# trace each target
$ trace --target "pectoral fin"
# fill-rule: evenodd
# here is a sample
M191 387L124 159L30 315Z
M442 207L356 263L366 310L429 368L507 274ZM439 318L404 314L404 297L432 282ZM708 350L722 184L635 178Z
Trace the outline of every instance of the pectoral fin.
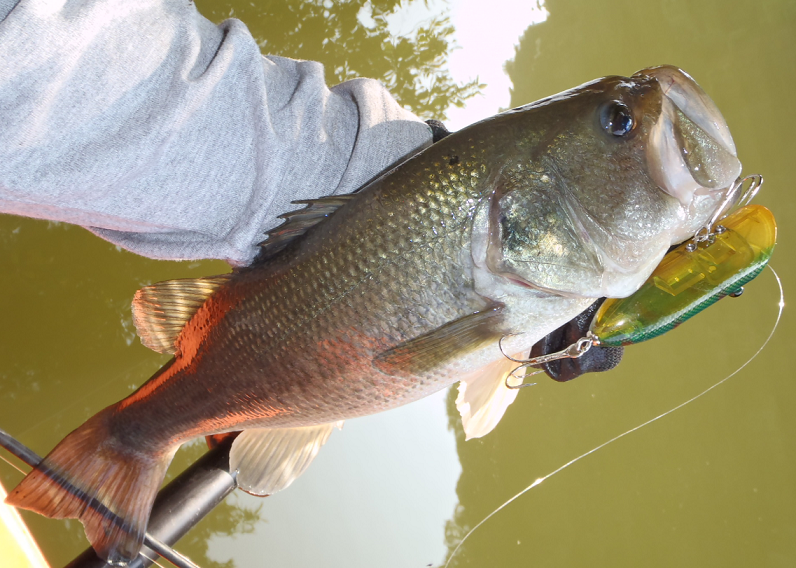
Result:
M471 377L459 382L459 394L456 400L456 405L461 415L464 432L467 440L484 436L494 429L503 416L507 408L516 398L518 390L506 387L506 381L513 369L517 367L517 363L504 358L488 365Z
M237 481L238 487L249 493L262 496L270 495L287 487L304 472L328 439L334 427L342 428L342 421L315 426L284 429L249 429L242 432L235 440L230 451L230 469L237 472Z
M375 358L373 363L376 368L388 374L404 373L417 374L429 371L449 361L462 356L499 339L502 334L498 329L502 316L502 305L495 305L488 308L460 318L384 352Z

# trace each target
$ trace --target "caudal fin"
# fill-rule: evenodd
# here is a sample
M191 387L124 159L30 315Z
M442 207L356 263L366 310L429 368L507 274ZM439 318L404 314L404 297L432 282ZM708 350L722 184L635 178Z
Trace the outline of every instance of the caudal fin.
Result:
M92 418L61 441L41 463L22 480L5 500L10 505L27 509L52 518L77 518L83 523L87 537L99 556L114 564L126 563L136 557L143 541L153 501L174 453L174 448L158 453L148 453L125 446L110 436L106 421L110 409L106 409Z

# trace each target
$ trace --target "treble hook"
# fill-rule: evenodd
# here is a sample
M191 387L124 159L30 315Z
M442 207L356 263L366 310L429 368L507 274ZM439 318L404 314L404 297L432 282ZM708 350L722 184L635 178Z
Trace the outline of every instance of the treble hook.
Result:
M516 359L506 354L502 346L503 336L499 341L499 348L502 354L508 359L513 362L520 363L520 365L514 368L505 379L505 387L512 389L518 389L530 386L534 386L537 383L522 383L518 385L510 385L508 381L512 377L521 381L528 377L541 373L543 370L538 370L531 374L521 377L515 374L519 370L525 368L548 363L554 361L567 358L578 358L585 354L593 346L598 346L600 342L599 338L590 331L588 331L586 337L581 338L561 351L531 358L523 360Z
M523 368L527 368L526 364L521 366L514 368L507 376L505 380L505 386L510 389L518 390L519 389L536 385L538 383L526 383L522 382L516 385L512 385L508 382L510 378L514 378L523 381L527 378L538 374L544 372L541 370L537 370L532 373L521 376L515 374L517 371Z
M723 233L726 229L721 225L717 223L729 214L730 210L740 208L750 203L765 182L763 176L759 174L751 174L742 178L738 178L729 189L724 200L709 221L697 231L692 238L692 242L687 245L689 252L693 252L701 242L712 242L716 235ZM744 191L743 186L748 180L750 184Z

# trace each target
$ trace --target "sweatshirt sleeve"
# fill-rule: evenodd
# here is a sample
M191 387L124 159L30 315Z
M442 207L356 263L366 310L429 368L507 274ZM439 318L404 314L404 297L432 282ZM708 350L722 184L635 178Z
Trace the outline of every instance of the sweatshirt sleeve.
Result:
M432 141L427 124L399 106L379 82L363 78L327 88L321 64L263 55L242 22L230 19L217 26L202 17L189 0L88 0L82 1L0 0L0 212L79 224L102 237L138 254L161 259L219 258L240 266L251 261L265 232L279 223L278 215L292 209L291 201L351 192L388 165Z

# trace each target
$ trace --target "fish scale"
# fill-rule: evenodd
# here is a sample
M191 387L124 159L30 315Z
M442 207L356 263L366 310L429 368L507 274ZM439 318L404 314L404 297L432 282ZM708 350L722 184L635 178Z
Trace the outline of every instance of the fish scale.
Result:
M395 381L386 376L376 379L370 361L374 355L483 306L461 278L466 268L460 265L461 250L467 248L466 231L456 230L480 196L473 183L463 184L437 174L416 200L400 184L386 183L378 195L390 203L401 203L402 207L386 212L367 202L360 207L377 211L365 227L410 224L416 235L410 243L385 231L372 238L358 223L348 226L342 220L312 238L321 244L308 260L300 256L272 276L267 274L276 268L266 266L242 272L208 304L235 304L234 314L249 314L235 320L234 327L228 328L224 320L211 324L219 341L213 348L218 361L203 361L203 377L212 377L216 369L224 369L227 378L256 373L252 386L264 396L248 396L240 413L255 416L263 412L275 427L306 423L305 412L312 410L315 424L373 412L373 406L391 407L402 402L396 391L405 390L404 398L418 398L449 383L429 384L422 380L403 385L391 384L391 399L380 401L378 385L368 396L368 385ZM228 360L226 342L253 345L257 363L244 365ZM181 378L175 375L161 388L174 389L172 397L161 390L157 401L166 417L171 399L185 399ZM347 340L330 342L318 358L306 358L296 362L296 354L317 350L318 337L343 337ZM306 399L303 388L294 388L298 375L300 384L317 382L322 389L321 401ZM207 425L206 415L218 416L218 410L194 404L195 409L186 419ZM297 290L312 288L309 283L317 283L312 304L302 300ZM279 293L249 295L250 279L266 290L275 288ZM167 424L156 424L152 435L173 437ZM386 338L381 330L384 321L390 322L391 335ZM448 170L463 169L474 160L462 159L458 168L448 166ZM139 405L135 412L150 414L156 410ZM471 173L457 176L459 180L479 179ZM356 262L352 268L350 250L357 251ZM335 380L328 380L328 368L334 369ZM342 240L346 246L336 247L328 243ZM423 306L422 318L411 306ZM428 215L428 210L439 212L436 220ZM183 436L194 437L197 433L183 430ZM263 330L278 329L276 337Z
M724 199L725 190L700 189L693 172L718 187L728 187L741 168L721 115L693 80L675 67L645 69L632 77L608 77L491 118L449 136L395 167L350 196L336 196L305 203L305 209L283 215L284 225L271 230L254 265L227 275L153 284L136 292L132 314L143 344L175 357L132 395L95 415L63 440L11 494L7 502L58 518L79 517L98 555L115 563L132 559L140 548L155 493L179 444L198 436L243 429L231 447L230 463L240 487L255 494L270 494L285 488L304 471L339 421L391 409L460 381L457 403L467 438L483 436L495 427L516 394L505 383L515 364L504 353L521 356L534 342L585 310L598 296L627 296L641 285L670 245L700 228ZM683 147L695 149L683 163ZM86 499L102 503L103 507L86 506Z

